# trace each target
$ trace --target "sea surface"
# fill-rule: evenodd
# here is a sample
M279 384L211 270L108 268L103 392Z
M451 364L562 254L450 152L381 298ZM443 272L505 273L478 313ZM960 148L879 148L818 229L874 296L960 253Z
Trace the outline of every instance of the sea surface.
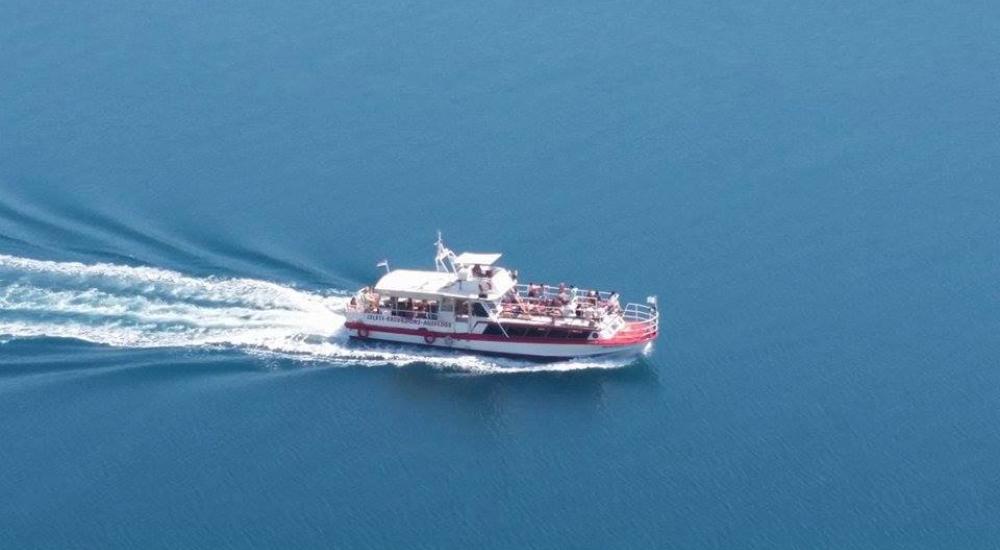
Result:
M1000 3L951 1L479 2L45 1L1 0L0 5L0 548L1000 548ZM338 309L347 293L376 279L383 257L395 267L431 267L437 229L454 250L499 251L523 279L616 290L631 301L660 296L663 332L650 354L626 359L541 363L347 341Z

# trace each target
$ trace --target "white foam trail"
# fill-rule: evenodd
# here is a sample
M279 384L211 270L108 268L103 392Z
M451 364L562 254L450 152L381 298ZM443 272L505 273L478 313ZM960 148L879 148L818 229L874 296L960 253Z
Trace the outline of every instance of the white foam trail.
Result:
M148 348L165 347L220 347L341 365L404 366L417 363L474 373L515 373L624 367L628 359L581 360L542 364L512 359L501 359L393 345L358 346L349 344L341 312L347 298L341 293L310 292L261 280L237 278L193 277L162 269L111 264L43 261L0 254L0 342L14 338L51 337L70 338L112 346Z

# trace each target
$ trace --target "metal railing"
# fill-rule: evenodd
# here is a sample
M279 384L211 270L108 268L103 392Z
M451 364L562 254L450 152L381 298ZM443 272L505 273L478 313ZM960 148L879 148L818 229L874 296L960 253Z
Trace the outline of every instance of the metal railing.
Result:
M389 304L379 304L374 306L366 301L363 296L358 295L354 300L348 302L345 308L348 311L376 314L412 319L438 320L439 311L436 307L433 309L418 309L393 307Z
M655 306L633 303L629 303L625 307L622 313L622 317L626 322L623 335L637 340L650 338L658 333L658 326L659 314L658 310Z
M649 305L634 303L629 303L622 307L618 305L616 293L612 292L533 284L516 284L517 300L503 304L503 314L520 313L557 316L569 319L576 317L575 312L567 314L568 310L574 310L576 306L582 306L582 320L600 323L604 320L609 321L614 332L625 338L639 340L645 340L655 336L658 332L659 313L654 301Z
M407 319L432 320L437 320L439 315L437 312L427 311L419 311L403 309L393 309L386 307L380 307L376 309L370 308L364 308L355 306L347 308L352 311L381 315L397 317Z
M564 293L572 300L593 300L589 293L593 292L596 293L596 298L598 302L605 302L609 300L613 293L605 291L600 291L567 287L562 288L550 285L526 284L520 283L515 285L516 292L522 299L529 300L552 300L558 298ZM532 296L531 291L533 288L537 295Z

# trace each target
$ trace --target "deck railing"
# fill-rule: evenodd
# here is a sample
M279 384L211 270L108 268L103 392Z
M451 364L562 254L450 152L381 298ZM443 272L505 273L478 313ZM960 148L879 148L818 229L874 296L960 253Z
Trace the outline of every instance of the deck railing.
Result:
M409 319L432 320L437 320L439 315L438 311L434 310L417 310L401 308L396 309L386 306L379 306L376 310L359 304L348 304L345 308L349 311L361 312L391 316Z
M615 329L627 329L629 337L646 338L657 334L659 314L655 305L628 303L623 308L616 305L612 299L616 293L586 289L563 288L545 285L516 284L515 288L519 299L530 306L541 307L559 307L560 297L568 297L571 303L582 304L589 310L587 314L588 318L593 315L602 316L605 312L621 314L622 326ZM530 295L533 288L534 296Z
M652 336L658 333L658 328L659 312L655 306L633 303L629 303L625 307L622 313L622 317L628 324L629 334L641 338Z
M562 292L565 292L571 299L586 300L591 298L588 294L592 292L596 292L598 301L605 302L610 298L613 293L605 291L594 291L589 289L584 289L565 287L561 290L559 287L547 285L527 284L520 283L515 285L516 292L522 299L531 300L551 300L559 297ZM541 291L540 296L529 296L529 292L532 287Z

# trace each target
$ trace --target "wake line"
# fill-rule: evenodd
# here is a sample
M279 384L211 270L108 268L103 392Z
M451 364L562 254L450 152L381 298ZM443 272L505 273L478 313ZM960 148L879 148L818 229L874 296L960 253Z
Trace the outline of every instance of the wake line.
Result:
M504 372L566 371L593 368L616 368L626 364L623 360L571 361L541 365L519 360L489 358L390 345L361 348L349 345L342 313L347 297L341 292L320 293L301 290L271 282L244 278L194 277L163 269L112 264L44 261L0 254L0 340L40 337L70 338L111 346L143 348L221 347L342 365L397 366L422 363L441 368L483 373Z

